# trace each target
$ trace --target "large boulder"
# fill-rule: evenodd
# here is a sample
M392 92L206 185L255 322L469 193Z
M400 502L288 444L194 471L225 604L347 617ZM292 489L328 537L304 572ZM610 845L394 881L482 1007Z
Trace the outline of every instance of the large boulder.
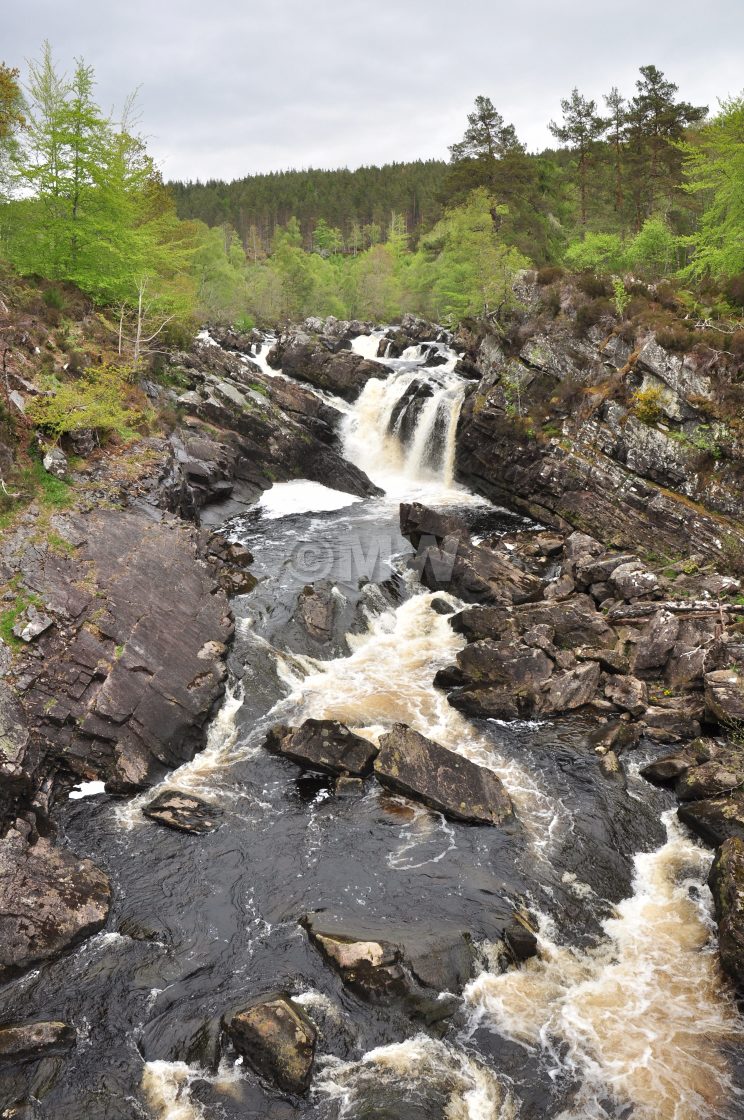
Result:
M721 963L726 972L739 983L744 982L744 838L732 837L724 841L717 853L710 871L709 884L713 895L716 919L718 927Z
M744 784L744 749L727 748L718 752L715 758L688 769L678 779L675 785L675 791L680 800L691 801L717 797L734 791Z
M280 724L271 729L265 741L267 749L306 768L336 775L346 774L361 776L370 772L378 749L369 741L353 733L341 723L333 720L308 719L299 727L293 728Z
M403 724L395 724L391 731L380 737L380 752L374 762L375 774L381 782L396 791L420 800L436 810L456 819L478 824L501 825L512 816L511 801L500 779L491 771L436 743Z
M652 670L658 670L666 664L669 655L677 640L680 626L679 618L672 612L660 609L646 625L635 648L631 663L634 673Z
M715 720L725 726L744 720L744 674L735 669L722 669L707 673L704 677L706 710Z
M48 839L40 838L33 844L18 830L12 829L0 842L0 977L22 970L70 948L102 928L107 919L111 896L109 881L104 872L88 859L79 859L69 850L53 846Z
M678 818L706 843L716 846L733 837L744 840L744 793L737 791L730 795L683 803L678 808Z
M281 994L264 1000L237 1012L227 1021L226 1029L236 1049L258 1073L284 1091L300 1095L306 1092L310 1083L317 1036L316 1029L299 1005L288 996Z

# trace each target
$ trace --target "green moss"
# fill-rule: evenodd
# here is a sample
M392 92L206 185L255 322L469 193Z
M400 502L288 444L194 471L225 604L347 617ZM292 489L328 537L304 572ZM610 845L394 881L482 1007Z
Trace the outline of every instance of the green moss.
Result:
M26 609L31 605L40 606L41 602L39 596L29 592L23 591L17 594L15 599L0 612L0 638L10 647L16 649L22 647L23 643L13 634L13 629ZM14 587L18 587L18 579L16 578Z

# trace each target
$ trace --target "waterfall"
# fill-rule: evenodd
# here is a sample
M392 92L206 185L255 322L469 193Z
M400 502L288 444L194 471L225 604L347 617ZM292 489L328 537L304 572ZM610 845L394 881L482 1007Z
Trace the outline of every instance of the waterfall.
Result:
M400 497L423 488L434 499L437 489L444 498L454 486L455 441L457 424L465 393L465 382L454 370L458 355L442 344L436 344L437 352L447 359L445 364L429 367L425 364L432 347L418 344L408 348L399 359L377 359L391 370L386 380L370 380L344 420L342 435L345 455L387 491ZM380 340L377 336L359 336L352 344L357 353L371 353L373 338L376 351Z

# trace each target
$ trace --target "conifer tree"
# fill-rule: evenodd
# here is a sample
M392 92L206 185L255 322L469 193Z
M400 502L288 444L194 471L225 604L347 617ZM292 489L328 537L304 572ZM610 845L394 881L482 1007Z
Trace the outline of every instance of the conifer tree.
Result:
M560 143L576 151L578 158L578 171L581 219L582 227L587 225L587 197L588 173L593 149L596 142L606 131L607 122L598 115L595 101L584 98L575 87L570 98L560 101L564 119L562 125L550 122L549 129Z

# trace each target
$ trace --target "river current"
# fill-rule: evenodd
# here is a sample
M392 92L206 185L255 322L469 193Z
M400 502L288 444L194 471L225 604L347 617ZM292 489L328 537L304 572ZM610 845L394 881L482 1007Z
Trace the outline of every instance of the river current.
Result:
M224 813L222 827L208 836L187 836L156 826L140 813L153 791L126 802L99 793L70 800L61 821L69 844L108 869L115 891L109 931L8 986L5 1005L20 1018L60 1018L74 1023L81 1041L60 1071L52 1058L40 1064L31 1091L40 1116L61 1120L282 1120L307 1116L328 1120L727 1120L742 1116L741 1018L717 961L706 878L712 856L677 823L671 796L638 778L644 748L625 758L623 774L611 780L600 769L586 721L473 723L455 711L431 681L463 645L407 563L412 551L397 528L400 501L417 500L465 515L476 534L530 527L522 518L493 507L454 482L455 433L466 384L455 371L457 355L443 343L412 348L399 359L386 359L388 378L369 382L355 405L340 403L344 452L385 491L383 498L357 500L308 482L279 484L224 531L252 549L259 585L233 604L237 622L228 693L211 726L206 750L163 782L216 802ZM261 746L272 723L335 718L373 740L398 720L499 774L513 798L518 823L502 829L468 827L382 790L371 778L357 795L336 796L332 779L303 773ZM318 909L384 937L384 930L469 931L482 969L465 989L459 1008L446 1025L428 1030L398 1010L368 1004L346 989L310 944L298 919ZM319 1033L315 1075L306 1100L283 1097L220 1049L220 1018L260 994L289 991L315 1022ZM332 583L336 618L332 640L319 650L296 622L297 595L318 579ZM539 957L504 972L497 932L517 905L532 914L537 927ZM354 340L357 352L376 357L380 334ZM8 1095L20 1074L6 1074L0 1090Z

